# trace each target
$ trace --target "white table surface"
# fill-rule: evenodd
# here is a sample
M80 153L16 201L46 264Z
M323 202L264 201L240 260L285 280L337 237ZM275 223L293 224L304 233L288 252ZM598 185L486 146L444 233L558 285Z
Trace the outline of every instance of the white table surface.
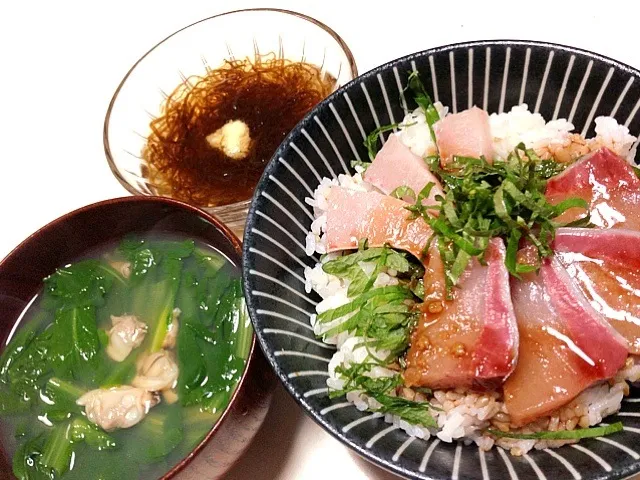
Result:
M251 2L247 1L171 1L149 0L69 1L0 1L0 259L36 229L70 210L107 198L128 195L110 173L102 147L102 126L108 102L124 74L143 52L177 29L205 17L228 10L264 6L296 10L319 19L335 29L351 48L361 73L394 58L426 48L461 41L504 38L543 40L589 49L640 68L637 6L632 1L610 0L606 2L542 0L528 2L506 1L444 1L360 2L344 0ZM389 479L396 478L362 460L308 419L280 387L266 423L243 459L229 475L229 479Z

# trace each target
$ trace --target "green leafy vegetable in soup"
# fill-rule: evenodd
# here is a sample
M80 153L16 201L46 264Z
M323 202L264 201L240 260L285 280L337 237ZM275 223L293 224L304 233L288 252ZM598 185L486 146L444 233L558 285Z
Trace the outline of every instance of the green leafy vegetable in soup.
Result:
M20 479L87 479L158 478L166 473L199 443L226 407L243 371L251 344L252 332L236 267L217 251L191 241L149 237L129 239L57 270L44 280L44 291L23 316L23 322L0 356L0 437L6 453L13 456L13 472Z

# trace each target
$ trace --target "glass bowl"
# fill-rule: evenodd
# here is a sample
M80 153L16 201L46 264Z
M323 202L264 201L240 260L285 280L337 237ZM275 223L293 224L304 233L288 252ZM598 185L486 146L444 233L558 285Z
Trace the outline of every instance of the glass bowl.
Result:
M320 66L322 70L336 79L336 89L358 76L355 62L347 45L332 29L310 17L290 11L274 9L250 9L229 12L205 19L181 29L160 42L139 59L121 81L109 105L105 120L103 136L105 152L111 170L121 184L133 195L163 195L148 177L148 167L141 154L150 131L150 122L159 115L166 97L191 75L204 75L208 69L217 68L227 59L255 58L256 54L272 53L293 61L302 61ZM251 198L234 203L215 207L196 205L216 215L241 237Z

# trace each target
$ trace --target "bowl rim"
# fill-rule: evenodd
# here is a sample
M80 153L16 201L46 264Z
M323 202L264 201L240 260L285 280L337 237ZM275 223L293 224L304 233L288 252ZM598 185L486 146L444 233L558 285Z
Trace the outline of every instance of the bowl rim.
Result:
M326 24L308 15L290 10L274 8L248 8L225 12L204 18L181 28L167 36L153 46L140 57L127 72L118 85L109 103L103 125L103 146L108 165L113 175L124 188L133 195L144 196L157 196L165 198L173 198L162 195L148 194L137 189L122 176L112 153L109 141L109 128L113 109L120 93L128 79L138 66L148 56L158 48L175 36L190 28L210 20L239 13L256 12L264 12L288 15L302 19L320 28L329 34L338 44L346 56L353 80L358 77L358 69L352 51L339 34ZM249 205L251 198L218 207L222 208L244 204ZM204 209L213 207L200 207Z
M81 213L89 212L97 208L114 205L144 203L166 205L182 209L207 221L214 225L231 244L236 258L232 260L238 264L238 268L242 273L242 244L238 237L223 223L215 216L197 207L181 201L166 197L158 196L125 196L100 201L73 210L49 222L32 233L11 250L0 262L0 272L8 259L23 250L28 248L32 240L39 235L46 234L54 227ZM221 415L204 437L194 448L166 473L160 479L165 480L173 478L190 464L212 439L221 427L235 403L247 379L251 364L255 359L257 346L256 335L254 329L250 348L244 369L234 391Z
M269 348L269 341L257 326L257 310L249 288L250 258L250 238L254 238L251 231L254 227L258 217L255 212L258 200L269 178L278 164L277 160L295 137L300 134L301 130L307 127L319 110L324 109L352 86L391 68L399 63L443 52L456 51L470 48L504 46L540 47L547 50L558 50L585 57L591 60L597 60L628 73L640 80L640 70L610 57L586 49L550 42L531 40L499 39L487 39L452 43L407 54L379 65L360 75L341 87L315 106L294 128L285 138L268 163L254 191L247 217L244 234L242 264L244 295L257 340L266 359L285 389L308 416L334 438L350 448L358 455L383 469L406 478L417 478L417 472L403 467L401 463L394 463L381 458L371 450L349 439L339 428L335 428L297 392L294 383L280 367L273 350ZM605 478L625 478L640 471L640 459L634 463L622 469L612 469ZM433 478L428 475L424 478Z

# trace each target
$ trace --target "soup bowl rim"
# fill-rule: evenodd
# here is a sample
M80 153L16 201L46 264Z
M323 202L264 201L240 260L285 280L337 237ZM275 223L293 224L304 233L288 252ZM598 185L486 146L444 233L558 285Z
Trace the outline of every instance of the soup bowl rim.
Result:
M114 205L147 203L152 204L165 205L184 210L207 221L220 231L231 246L234 254L232 261L241 273L242 244L238 237L224 224L213 215L199 208L181 201L167 197L159 196L125 196L99 201L73 210L49 222L32 233L8 253L0 262L0 276L11 259L23 251L29 249L33 240L40 236L49 234L49 231L78 215L97 209ZM160 479L167 480L174 477L188 466L207 445L222 426L240 395L241 390L247 379L250 365L256 355L256 335L253 331L251 345L243 372L228 402L220 416L205 436L194 448L166 473ZM5 346L0 345L0 349Z

